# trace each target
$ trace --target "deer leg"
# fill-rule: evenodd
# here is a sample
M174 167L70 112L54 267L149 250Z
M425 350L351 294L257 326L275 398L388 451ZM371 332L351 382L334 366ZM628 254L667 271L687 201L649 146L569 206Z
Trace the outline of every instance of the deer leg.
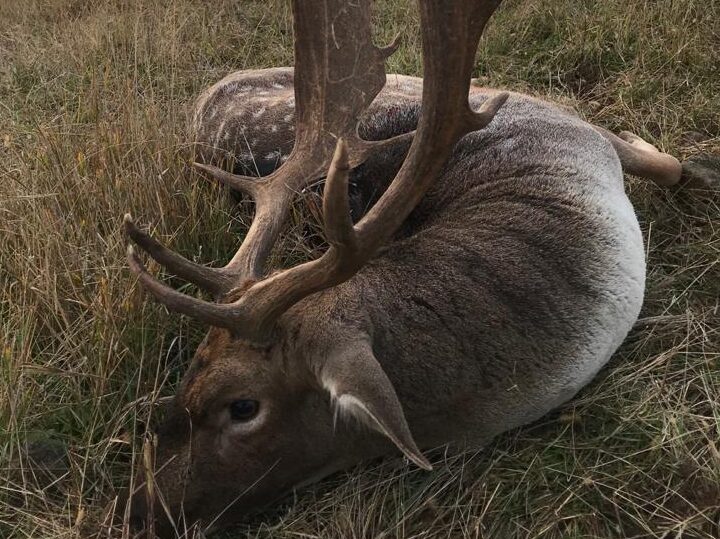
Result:
M655 147L638 136L626 131L616 135L601 127L595 126L593 127L612 144L621 162L624 171L633 175L649 179L661 186L669 186L676 185L682 177L683 167L675 157L661 152Z
M634 134L626 131L616 135L601 127L592 126L612 144L620 159L624 171L637 176L649 179L661 186L672 186L680 183L691 188L720 188L720 157L716 155L702 154L694 156L681 163L675 157L659 151L656 147Z

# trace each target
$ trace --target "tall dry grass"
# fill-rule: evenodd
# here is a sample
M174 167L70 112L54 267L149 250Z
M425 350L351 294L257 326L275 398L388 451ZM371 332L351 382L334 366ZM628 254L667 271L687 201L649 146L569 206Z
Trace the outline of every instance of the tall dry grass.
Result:
M290 64L292 43L287 1L173 0L5 0L0 3L0 497L0 538L54 538L118 534L100 526L113 510L114 491L125 482L150 407L173 388L203 329L145 299L125 268L119 218L128 210L152 224L155 234L187 256L208 263L227 259L248 221L219 190L199 181L187 166L186 119L189 104L202 89L233 69ZM649 266L648 288L641 322L599 378L576 399L535 425L504 435L482 452L451 457L436 452L436 472L423 474L392 461L376 462L326 481L269 514L230 533L227 537L563 537L720 538L720 373L720 199L717 193L662 189L629 178L628 188L646 234ZM479 54L477 73L487 84L523 90L575 105L592 121L612 129L631 129L678 156L720 151L720 3L703 1L510 0L494 20ZM377 0L377 38L385 40L400 30L405 44L390 62L390 70L413 74L420 72L417 21L408 0ZM297 237L283 244L290 257Z

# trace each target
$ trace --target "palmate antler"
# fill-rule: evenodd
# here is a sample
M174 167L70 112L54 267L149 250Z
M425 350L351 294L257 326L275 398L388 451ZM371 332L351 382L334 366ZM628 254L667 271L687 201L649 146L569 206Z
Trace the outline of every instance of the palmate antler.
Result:
M384 61L397 47L376 48L371 42L370 0L294 0L296 128L296 144L286 164L264 180L234 175L206 165L198 165L222 182L251 195L256 203L256 216L242 245L228 265L219 269L208 268L194 263L169 250L143 232L126 215L125 228L129 236L153 258L174 273L218 295L250 280L255 282L233 303L211 303L177 292L158 281L148 273L131 247L127 250L130 266L146 289L171 310L192 316L212 325L226 328L254 342L268 342L278 317L304 297L347 280L362 267L397 230L436 179L458 140L466 133L486 127L507 98L506 92L489 99L477 113L471 110L468 101L471 73L479 40L486 23L502 0L420 0L424 68L422 114L410 150L398 174L380 199L355 226L350 218L347 184L349 170L382 145L395 143L397 139L375 142L363 141L357 134L358 119L385 84ZM261 279L264 266L285 222L295 193L324 174L329 167L323 202L325 233L331 247L319 258Z

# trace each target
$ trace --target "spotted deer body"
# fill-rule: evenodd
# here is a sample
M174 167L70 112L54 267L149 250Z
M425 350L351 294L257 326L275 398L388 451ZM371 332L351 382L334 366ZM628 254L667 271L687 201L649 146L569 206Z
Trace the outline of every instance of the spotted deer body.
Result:
M164 530L179 529L181 523L225 524L295 488L367 459L399 452L424 469L431 466L421 451L438 446L481 447L500 433L535 420L575 395L606 363L636 321L643 297L645 270L643 242L638 222L623 187L623 169L667 184L679 181L680 163L628 134L624 140L585 122L571 111L532 97L469 86L479 34L499 1L420 0L425 79L381 73L384 57L392 51L371 45L367 0L295 0L296 67L233 73L202 94L191 125L202 171L255 199L255 218L238 252L224 268L208 268L183 258L156 242L126 215L125 232L157 262L216 296L216 303L179 293L151 277L132 248L128 253L129 264L143 286L169 308L214 326L197 352L160 429L152 488L141 485L133 498L133 512L140 520L153 515ZM283 271L269 272L264 265L289 213L292 194L323 182L323 223L329 248L320 258ZM331 28L316 28L319 8L339 14ZM233 174L217 167L234 166Z

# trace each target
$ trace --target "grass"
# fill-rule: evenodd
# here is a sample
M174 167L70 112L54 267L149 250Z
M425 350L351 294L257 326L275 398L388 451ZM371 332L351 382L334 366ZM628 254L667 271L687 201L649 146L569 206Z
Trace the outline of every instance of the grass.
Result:
M290 64L293 46L287 1L99 0L5 0L0 3L0 538L63 538L120 536L105 525L113 510L114 490L123 485L138 448L137 437L155 399L170 394L204 329L146 300L125 267L120 216L128 210L152 224L157 236L195 260L219 263L231 252L241 236L248 216L236 211L222 192L198 179L189 168L186 129L189 104L203 88L236 69ZM500 437L478 454L447 456L438 451L430 474L406 468L398 461L380 461L332 478L298 495L297 499L221 537L720 538L720 195L660 188L628 177L628 190L646 233L649 270L646 301L640 322L599 378L574 400L538 423ZM479 53L476 73L486 84L530 92L576 106L589 120L615 130L628 128L682 158L699 152L720 152L720 5L716 1L547 0L546 2L509 0L489 28ZM390 61L390 71L417 74L420 71L417 22L408 1L377 0L378 40L402 32L405 44ZM67 450L57 466L61 477L49 486L42 466ZM278 253L279 263L297 242L291 236Z

